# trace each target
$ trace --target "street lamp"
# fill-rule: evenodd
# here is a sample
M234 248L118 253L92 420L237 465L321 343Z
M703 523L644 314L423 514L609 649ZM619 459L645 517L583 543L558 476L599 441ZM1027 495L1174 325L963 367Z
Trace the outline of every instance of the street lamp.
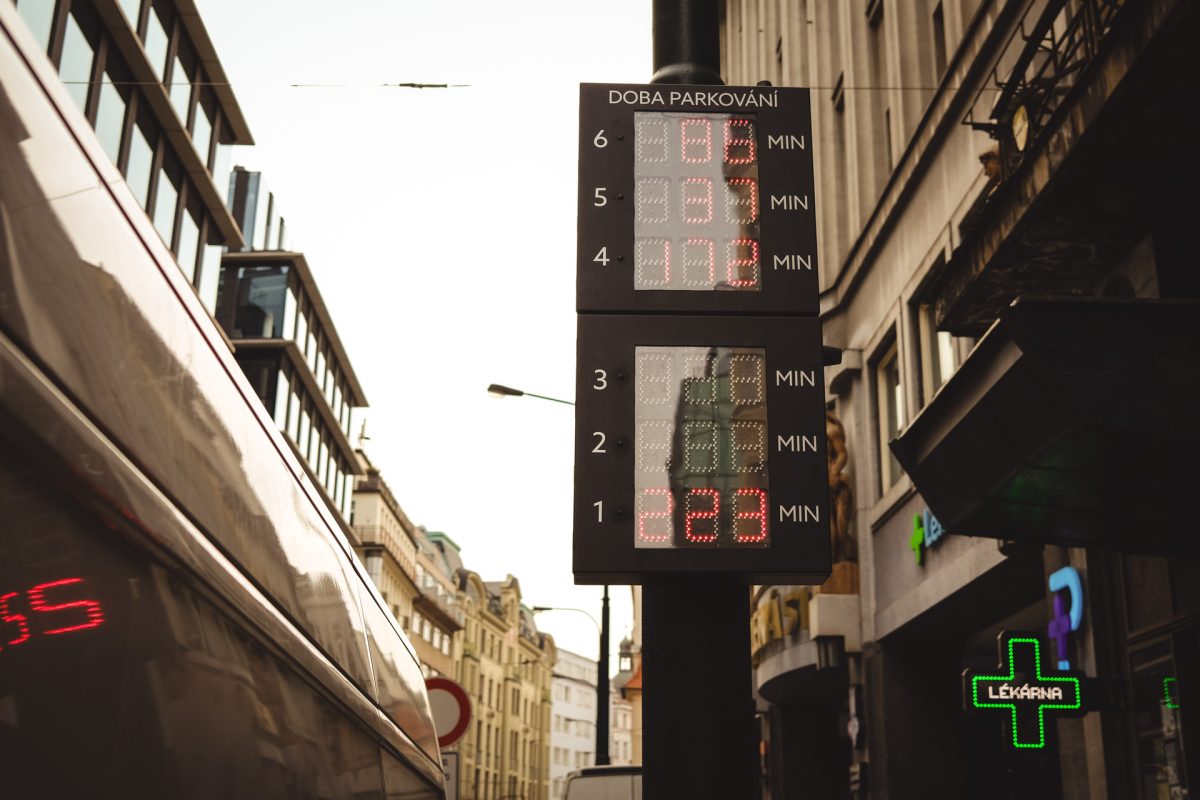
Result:
M573 402L556 398L531 393L498 384L490 384L487 390L490 395L500 399L509 396L519 397L526 396L569 405L575 405Z
M608 741L609 737L609 650L608 646L609 630L609 587L605 584L603 593L601 622L599 624L590 613L581 608L536 606L531 609L535 613L550 611L573 611L586 615L596 626L600 636L598 665L596 739L595 762L598 766L610 765Z
M609 765L610 761L608 744L609 732L609 649L608 645L609 633L609 586L604 584L602 604L602 623L598 623L590 613L582 609L538 606L533 607L533 613L545 611L573 611L585 614L597 627L600 635L598 667L596 747L595 761L596 765ZM493 383L488 386L488 394L501 399L510 396L518 397L525 396L573 406L574 402L532 393Z

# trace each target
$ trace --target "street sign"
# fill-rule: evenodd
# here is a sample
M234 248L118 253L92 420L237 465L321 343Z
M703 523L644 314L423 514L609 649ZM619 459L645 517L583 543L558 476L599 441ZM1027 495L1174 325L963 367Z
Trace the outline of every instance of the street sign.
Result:
M579 583L642 583L648 576L700 572L742 576L754 582L822 582L831 569L820 325L816 318L623 315L581 315L579 319L573 570Z
M720 575L749 582L822 583L831 572L822 344L820 330L809 90L796 88L665 85L582 84L580 92L577 282L578 339L573 573L578 583L642 583L687 573Z
M446 791L445 800L459 800L460 795L459 790L460 771L459 766L459 752L442 752L441 757L441 762L445 778L445 787Z
M438 738L439 747L444 748L459 740L467 730L471 717L471 705L469 697L463 687L453 680L442 677L426 678L426 688Z
M978 674L970 669L963 672L964 705L968 711L999 715L1005 722L1014 751L1040 751L1046 748L1054 726L1047 716L1083 716L1088 709L1084 699L1086 679L1080 672L1050 669L1042 656L1042 645L1037 633L1004 631L998 636L999 666L996 674Z
M783 313L815 316L818 311L818 278L810 111L807 88L583 84L580 93L580 129L577 309L581 312L629 311L707 313Z

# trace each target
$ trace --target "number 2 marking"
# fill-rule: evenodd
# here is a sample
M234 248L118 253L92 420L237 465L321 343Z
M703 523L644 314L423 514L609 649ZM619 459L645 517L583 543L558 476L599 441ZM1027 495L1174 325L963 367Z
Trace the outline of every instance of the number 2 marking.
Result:
M591 452L602 454L607 452L604 448L606 440L605 434L601 432L594 432L593 435L598 440L595 446Z

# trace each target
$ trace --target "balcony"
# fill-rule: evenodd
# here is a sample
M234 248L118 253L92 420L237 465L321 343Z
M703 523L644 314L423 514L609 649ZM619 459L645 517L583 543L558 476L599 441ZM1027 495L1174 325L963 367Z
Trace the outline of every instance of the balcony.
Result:
M1200 7L1184 0L1026 0L1006 40L1002 41L963 123L988 132L998 142L987 167L991 179L960 225L961 242L932 284L939 327L958 335L980 336L1003 309L1020 295L1091 296L1116 263L1148 235L1157 222L1189 204L1200 173L1200 163L1189 155L1200 134L1193 75L1200 74Z

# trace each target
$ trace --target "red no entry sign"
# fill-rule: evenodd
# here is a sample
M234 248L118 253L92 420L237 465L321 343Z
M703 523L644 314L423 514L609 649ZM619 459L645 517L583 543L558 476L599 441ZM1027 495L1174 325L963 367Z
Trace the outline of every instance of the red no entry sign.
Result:
M468 695L461 685L450 679L442 677L433 677L426 680L426 684L431 710L434 720L439 746L444 748L454 743L464 735L470 722L471 714L471 705Z

